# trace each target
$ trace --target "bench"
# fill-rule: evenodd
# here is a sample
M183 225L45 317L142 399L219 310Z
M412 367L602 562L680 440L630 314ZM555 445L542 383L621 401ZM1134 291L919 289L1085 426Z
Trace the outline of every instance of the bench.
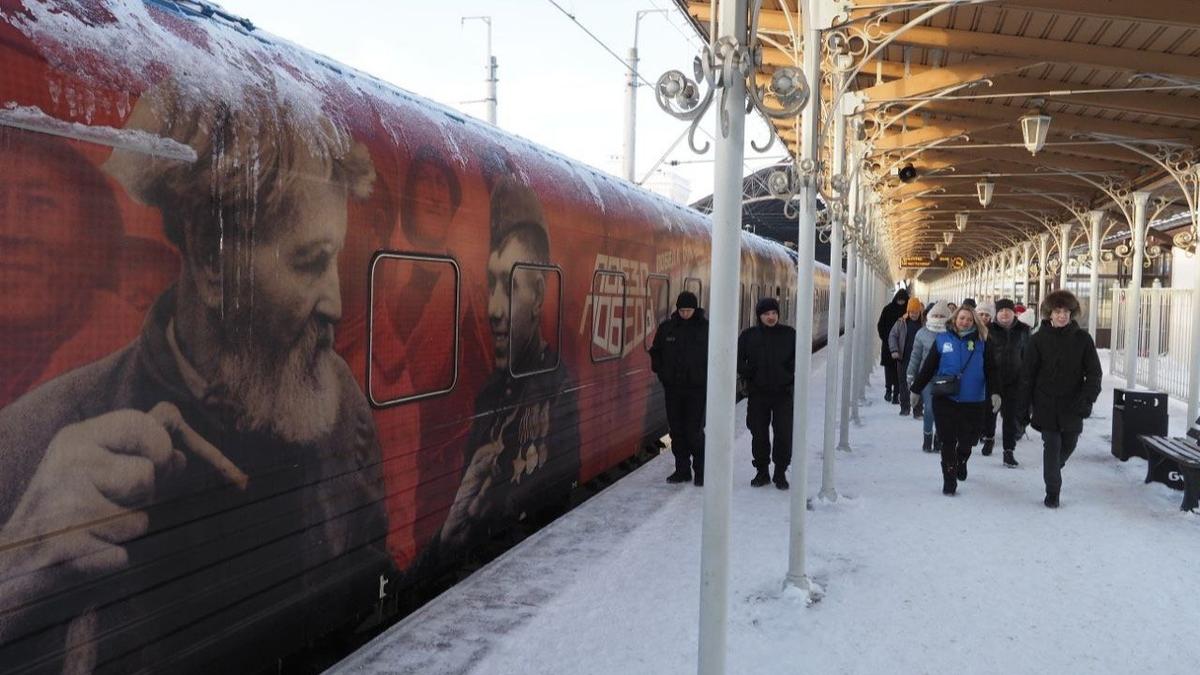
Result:
M1163 436L1139 435L1138 437L1147 453L1147 472L1146 483L1158 480L1173 487L1182 481L1184 494L1181 506L1182 511L1197 511L1200 507L1200 418L1187 431L1187 438L1171 438Z

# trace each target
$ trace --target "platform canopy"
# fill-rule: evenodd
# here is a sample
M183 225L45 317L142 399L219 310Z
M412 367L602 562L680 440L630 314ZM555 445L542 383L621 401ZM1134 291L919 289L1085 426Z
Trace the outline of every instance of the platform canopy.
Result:
M1198 184L1195 149L1200 143L1200 3L1187 0L943 0L932 2L884 2L877 0L816 0L816 21L822 32L821 133L818 170L824 173L822 193L836 199L828 171L834 110L851 115L848 172L860 165L858 180L874 205L875 241L896 279L905 276L900 263L918 258L963 259L969 265L1030 242L1036 250L1040 233L1049 235L1051 257L1061 261L1062 225L1070 225L1066 252L1090 243L1089 211L1106 210L1104 231L1110 243L1132 227L1134 192L1150 191L1150 221L1183 212L1186 229L1174 242L1181 246L1193 245ZM801 64L805 0L762 0L756 23L762 58L755 75L765 93L776 69ZM675 0L706 40L713 6L704 0ZM799 118L772 121L779 137L797 157ZM1027 146L1040 136L1044 140L1035 153ZM981 202L981 191L991 194L986 207Z

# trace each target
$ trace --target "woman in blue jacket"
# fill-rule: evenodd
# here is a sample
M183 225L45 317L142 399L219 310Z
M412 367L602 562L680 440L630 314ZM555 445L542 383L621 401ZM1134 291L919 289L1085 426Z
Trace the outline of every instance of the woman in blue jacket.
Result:
M943 494L955 495L957 482L967 479L967 463L973 446L981 436L986 416L1000 408L1000 397L996 392L997 378L994 361L986 351L987 330L972 308L961 306L955 312L949 329L937 336L913 383L913 391L922 391L933 380L956 376L958 380L957 392L950 394L933 393L933 409L938 437L941 443Z

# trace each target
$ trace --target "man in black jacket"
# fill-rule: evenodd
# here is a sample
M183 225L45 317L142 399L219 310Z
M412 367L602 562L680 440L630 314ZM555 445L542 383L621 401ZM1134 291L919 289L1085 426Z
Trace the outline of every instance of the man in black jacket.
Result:
M881 341L881 355L880 365L884 367L886 387L885 399L889 402L900 404L898 381L896 370L896 360L892 357L888 342L888 337L893 325L907 312L906 307L909 296L906 289L901 288L896 293L890 303L882 309L877 326L877 332Z
M738 375L748 383L747 425L752 434L753 463L758 472L750 484L757 488L771 481L769 466L774 463L774 482L777 488L785 491L789 486L785 475L791 459L792 422L796 332L792 327L779 323L779 304L775 298L761 298L756 305L757 325L746 329L739 336L737 358ZM773 429L774 433L773 444L768 433Z
M676 469L666 480L672 484L692 480L696 486L703 486L704 452L704 434L708 353L708 322L695 294L689 291L682 291L677 298L675 312L659 326L650 351L652 369L658 376L664 388L666 411Z
M1003 298L995 302L995 320L988 327L987 352L994 361L995 371L1000 375L997 390L1001 397L1002 441L1004 465L1015 468L1019 465L1013 454L1018 439L1021 435L1020 419L1024 412L1017 410L1018 388L1024 351L1031 335L1031 328L1016 319L1015 305L1011 299ZM981 454L985 456L991 455L995 440L997 413L989 413Z
M1101 391L1102 369L1092 337L1077 325L1076 318L1080 310L1079 302L1069 291L1059 290L1047 295L1041 306L1043 320L1040 328L1032 337L1025 351L1019 387L1018 410L1032 410L1032 427L1041 432L1044 450L1045 507L1058 508L1062 481L1061 470L1074 450L1082 429L1083 419L1089 417L1094 403Z

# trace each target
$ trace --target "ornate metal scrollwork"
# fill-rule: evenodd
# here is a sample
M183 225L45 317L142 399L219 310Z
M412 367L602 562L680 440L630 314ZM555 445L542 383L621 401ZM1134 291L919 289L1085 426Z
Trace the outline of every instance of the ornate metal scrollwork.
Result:
M1183 250L1188 256L1195 255L1197 239L1194 229L1188 229L1175 234L1172 238L1172 245Z
M730 36L721 37L710 46L706 45L693 61L693 79L678 70L670 70L660 76L655 87L656 101L661 109L675 118L692 123L688 136L689 147L698 154L706 153L711 144L705 142L701 148L696 145L695 135L699 122L712 104L718 90L721 94L720 109L720 130L723 137L728 135L730 122L725 104L732 83L739 80L744 83L749 105L765 116L778 119L794 117L807 105L812 91L802 71L795 67L776 68L768 85L762 87L757 84L755 74L762 62L762 44L751 30L740 40ZM760 152L768 150L774 140L773 133L765 145L751 144ZM768 104L768 94L778 105ZM701 83L705 90L701 96Z

